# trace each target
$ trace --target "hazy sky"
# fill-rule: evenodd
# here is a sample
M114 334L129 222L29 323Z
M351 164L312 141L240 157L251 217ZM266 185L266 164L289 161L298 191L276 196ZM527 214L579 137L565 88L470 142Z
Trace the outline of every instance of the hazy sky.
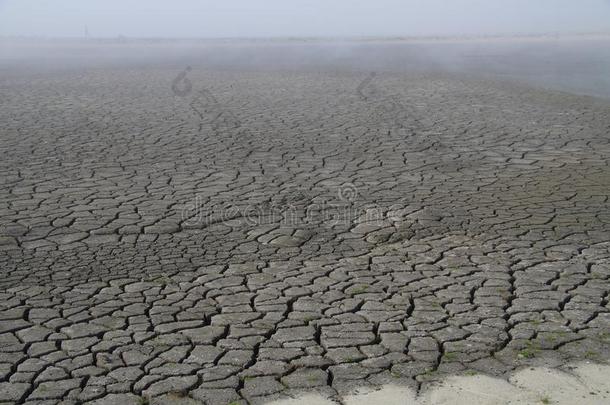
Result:
M285 36L407 36L539 33L610 32L610 0L346 0L159 0L0 0L0 35L83 37L86 25L92 37L114 37L121 35L132 37L262 37Z

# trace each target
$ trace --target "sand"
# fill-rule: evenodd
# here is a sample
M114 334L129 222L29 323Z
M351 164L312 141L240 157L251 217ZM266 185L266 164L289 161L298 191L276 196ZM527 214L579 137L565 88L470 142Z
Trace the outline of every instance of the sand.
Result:
M367 389L359 390L350 395L337 399L326 397L320 394L308 394L300 397L278 400L269 405L329 405L339 403L347 405L371 405L375 404L392 405L486 405L547 404L568 405L577 404L581 405L608 404L610 400L610 366L590 363L579 363L559 369L540 367L523 368L512 375L507 380L483 375L453 376L418 393L411 388L392 385L385 386L378 390Z

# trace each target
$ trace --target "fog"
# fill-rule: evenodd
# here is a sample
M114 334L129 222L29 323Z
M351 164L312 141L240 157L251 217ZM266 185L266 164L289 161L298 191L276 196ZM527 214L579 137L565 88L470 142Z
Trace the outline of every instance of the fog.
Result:
M0 36L73 37L163 37L167 38L272 37L418 36L455 36L593 32L610 32L610 1L606 0L460 0L273 0L258 1L246 0L186 0L172 1L150 0L101 0L93 1L71 0L0 0Z
M114 0L99 1L65 0L0 0L0 74L6 77L37 71L115 67L162 67L179 72L189 65L196 69L219 69L344 70L401 72L414 71L468 74L495 79L515 80L549 88L610 98L610 0L585 0L578 2L563 0L379 0L373 1L351 0L270 0L257 2L242 0L211 1L205 0L160 1Z

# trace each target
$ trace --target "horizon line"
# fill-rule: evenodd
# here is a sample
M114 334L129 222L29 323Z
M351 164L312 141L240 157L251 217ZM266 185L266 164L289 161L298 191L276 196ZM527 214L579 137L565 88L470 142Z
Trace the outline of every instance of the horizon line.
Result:
M0 40L12 39L17 40L49 40L108 41L126 40L133 41L254 41L326 41L330 40L351 41L394 40L406 41L411 40L451 40L460 39L464 40L475 39L487 39L554 38L598 36L610 36L610 31L606 32L584 32L564 33L556 32L534 33L494 34L460 35L364 35L342 36L295 36L291 35L283 36L220 37L181 37L127 36L123 35L94 37L76 36L52 36L30 35L0 35Z

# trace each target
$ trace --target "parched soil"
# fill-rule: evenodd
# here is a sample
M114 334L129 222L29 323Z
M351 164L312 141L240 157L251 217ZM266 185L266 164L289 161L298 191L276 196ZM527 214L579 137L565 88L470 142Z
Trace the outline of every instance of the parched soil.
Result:
M475 372L501 376L524 364L558 366L577 360L604 362L610 358L610 105L607 101L501 83L437 74L372 74L342 71L225 71L193 69L186 74L193 87L171 83L180 71L167 67L131 67L60 71L43 75L13 73L0 81L0 401L43 404L114 403L146 403L168 393L172 403L238 404L263 402L304 388L337 396L357 386L395 383L417 388L446 374Z

